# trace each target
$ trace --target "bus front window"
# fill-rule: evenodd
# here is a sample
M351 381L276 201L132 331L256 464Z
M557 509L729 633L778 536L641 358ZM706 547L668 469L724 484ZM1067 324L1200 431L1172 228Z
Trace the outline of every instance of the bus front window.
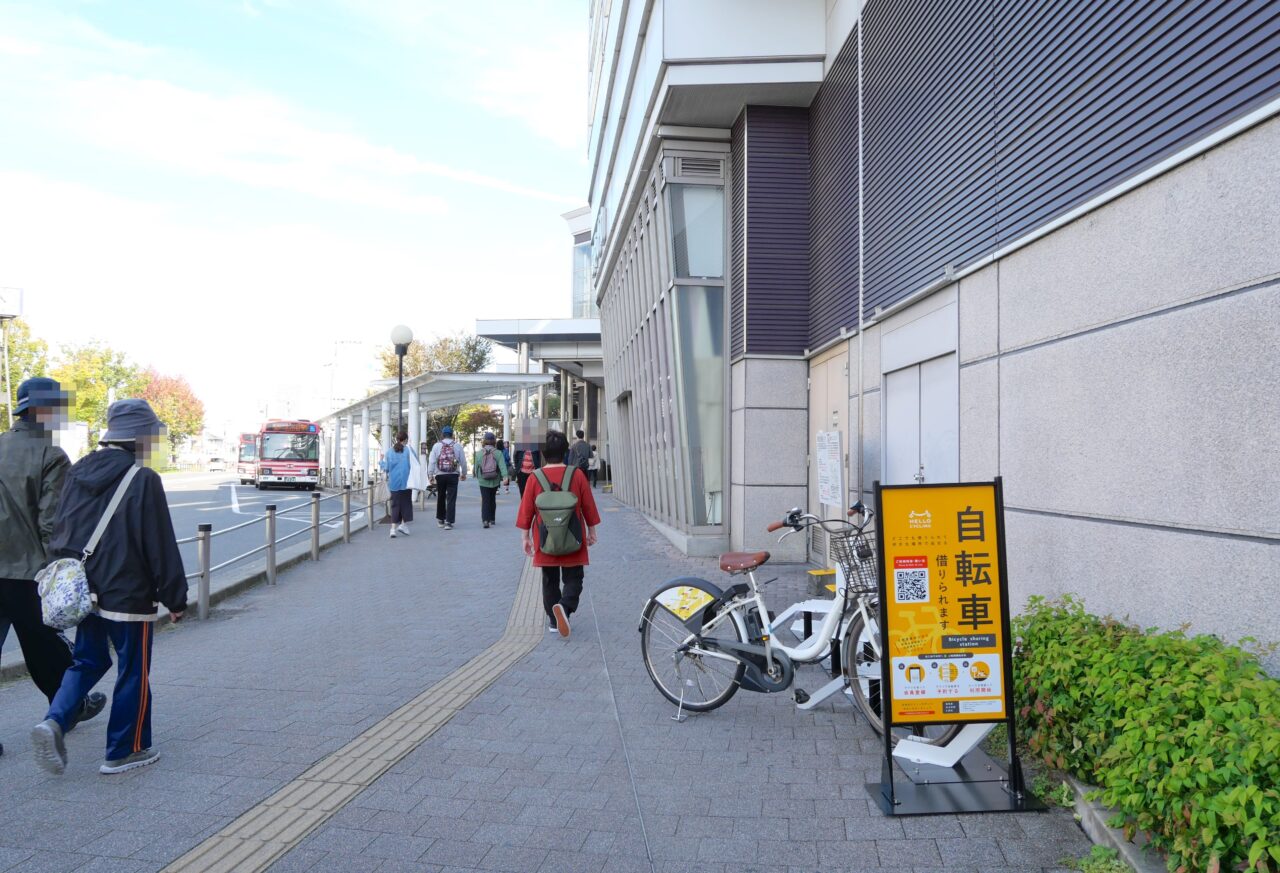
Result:
M262 439L262 460L293 460L314 461L318 460L318 436L314 434L266 433Z

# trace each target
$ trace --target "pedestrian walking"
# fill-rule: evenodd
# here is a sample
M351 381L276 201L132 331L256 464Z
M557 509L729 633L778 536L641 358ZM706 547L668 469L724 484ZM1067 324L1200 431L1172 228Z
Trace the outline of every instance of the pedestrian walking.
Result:
M576 431L576 438L570 446L568 452L567 463L580 469L584 474L588 473L590 456L592 450L590 445L586 442L584 431L580 429Z
M514 465L519 493L523 499L528 479L541 464L541 451L535 447L530 449L518 449L515 454Z
M532 474L522 497L516 524L523 531L522 540L525 554L532 556L534 566L541 568L544 610L548 618L548 632L558 631L562 637L569 637L571 629L570 618L577 608L584 583L585 569L589 562L589 548L597 542L596 528L601 519L585 474L577 468L564 464L568 445L566 437L560 431L549 431L542 454L547 464ZM556 507L538 505L538 497L560 491ZM563 523L549 517L559 508ZM575 543L577 550L569 551Z
M437 487L437 525L443 529L452 530L455 522L455 509L459 481L465 481L467 474L467 464L465 454L461 446L454 441L452 427L447 425L442 428L442 439L433 446L428 466L428 474Z
M482 524L485 529L492 527L496 520L497 488L501 485L509 485L509 470L506 461L498 447L495 435L491 432L486 432L483 437L482 446L473 456L473 468L480 488Z
M599 457L596 445L592 445L588 463L588 477L592 488L596 487L598 482L599 462Z
M81 556L103 517L110 518L85 566L95 610L77 626L73 664L66 672L45 718L31 732L37 763L51 773L62 774L68 761L63 737L87 691L95 686L111 666L110 649L115 650L117 672L108 727L105 760L98 770L108 775L155 763L160 753L151 746L152 697L149 681L157 606L162 603L176 623L187 609L187 583L161 478L147 463L162 450L163 427L146 400L128 399L111 404L99 449L82 458L69 471L55 518L49 549L51 559ZM136 468L114 513L108 512L121 483Z
M44 624L35 576L49 562L49 544L54 528L55 513L70 462L63 450L53 445L52 435L70 399L54 379L35 377L19 384L13 429L0 435L0 645L12 625L31 679L51 703L61 686L64 673L72 665L71 643L57 631ZM77 722L96 716L106 705L106 695L85 690L68 718L68 730Z
M501 453L505 461L508 471L513 470L512 456L510 450L510 443L505 440L497 440L497 448ZM509 485L507 485L505 490L509 490Z
M408 436L407 431L402 430L398 433L391 451L383 455L379 463L380 468L387 474L391 519L390 538L396 538L397 534L409 535L408 523L413 520L413 510L412 493L409 482L413 455L413 450L407 446Z

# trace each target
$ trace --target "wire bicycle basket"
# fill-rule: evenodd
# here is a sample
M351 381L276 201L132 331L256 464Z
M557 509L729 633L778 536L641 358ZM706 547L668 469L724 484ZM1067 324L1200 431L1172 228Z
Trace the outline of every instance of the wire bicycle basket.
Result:
M868 534L863 530L854 530L831 534L829 539L830 555L840 566L850 593L859 596L874 596L878 590L878 578L876 570L875 549Z

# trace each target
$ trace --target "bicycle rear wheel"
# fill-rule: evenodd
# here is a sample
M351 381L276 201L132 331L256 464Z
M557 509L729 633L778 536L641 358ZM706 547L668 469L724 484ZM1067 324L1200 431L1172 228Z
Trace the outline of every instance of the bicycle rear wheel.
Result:
M853 697L859 709L877 734L883 735L884 729L881 694L881 660L876 651L880 648L878 639L873 640L873 630L868 628L860 613L850 625L843 644L844 671L853 690ZM951 723L931 725L924 727L894 727L894 744L904 739L934 745L945 745L959 733L964 725Z
M710 711L726 703L737 691L745 668L742 663L690 652L686 648L695 635L682 620L655 599L650 599L642 612L641 627L641 653L648 675L661 694L672 703L694 712ZM746 643L746 630L736 614L706 615L703 625L709 636Z

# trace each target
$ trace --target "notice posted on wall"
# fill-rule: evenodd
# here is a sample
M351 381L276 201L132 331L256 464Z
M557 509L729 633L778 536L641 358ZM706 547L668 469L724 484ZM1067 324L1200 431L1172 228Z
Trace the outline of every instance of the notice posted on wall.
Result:
M845 501L843 479L843 459L841 431L819 431L816 436L815 454L818 484L819 503L825 506L842 507Z

